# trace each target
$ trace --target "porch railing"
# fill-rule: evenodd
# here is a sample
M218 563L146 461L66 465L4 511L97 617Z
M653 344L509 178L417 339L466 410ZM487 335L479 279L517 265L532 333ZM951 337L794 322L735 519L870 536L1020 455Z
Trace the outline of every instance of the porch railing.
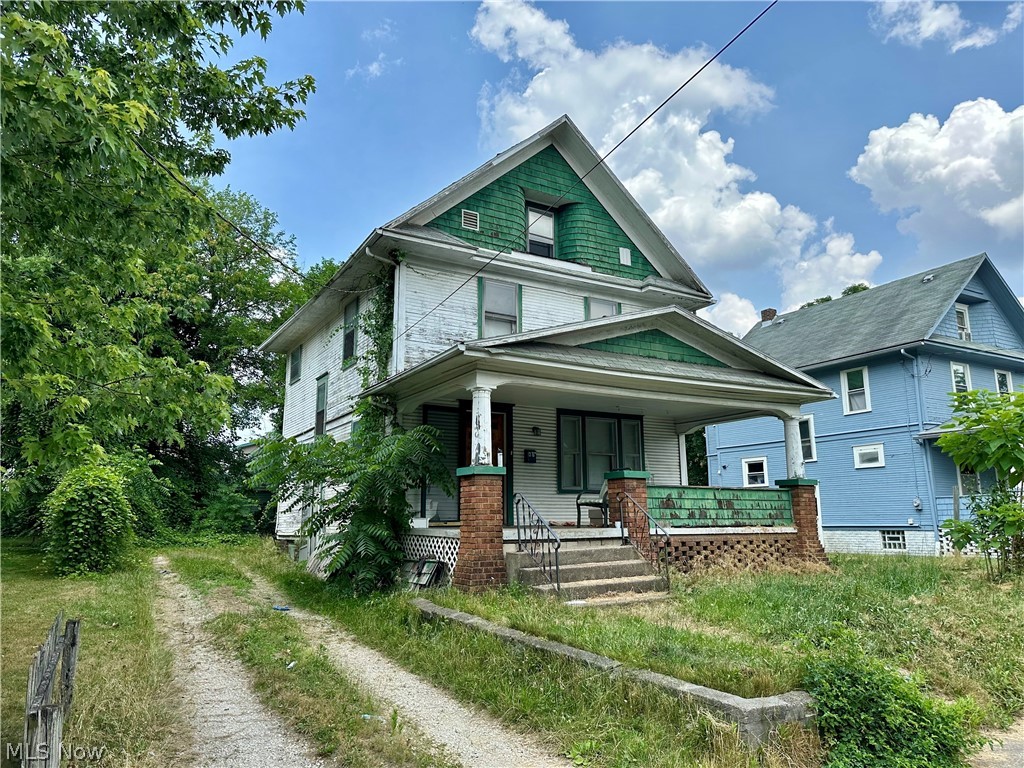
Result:
M616 494L619 508L619 518L623 544L630 544L665 577L667 587L670 579L670 564L672 557L671 538L666 529L659 524L629 493L623 491Z
M776 488L737 488L649 485L647 489L648 507L651 516L669 528L758 526L762 527L793 526L792 499L788 490Z
M526 552L539 567L544 576L555 588L556 592L560 592L559 553L562 542L549 523L545 520L522 494L516 493L513 498L517 532L517 551Z

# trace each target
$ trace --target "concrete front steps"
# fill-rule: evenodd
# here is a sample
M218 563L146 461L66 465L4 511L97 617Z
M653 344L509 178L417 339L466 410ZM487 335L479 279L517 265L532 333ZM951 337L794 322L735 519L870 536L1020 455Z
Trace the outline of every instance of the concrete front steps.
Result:
M646 593L667 590L667 582L631 545L579 546L563 547L559 554L560 592L555 589L529 555L524 552L506 552L505 556L509 579L528 585L535 591L541 594L556 596L563 600L578 600L615 593Z

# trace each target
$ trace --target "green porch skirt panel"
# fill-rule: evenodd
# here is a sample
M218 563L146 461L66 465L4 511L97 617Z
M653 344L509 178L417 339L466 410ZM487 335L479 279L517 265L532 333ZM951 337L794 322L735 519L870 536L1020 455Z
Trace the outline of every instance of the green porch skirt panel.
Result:
M663 526L679 528L694 527L793 526L793 513L790 493L786 490L771 488L760 489L663 486L652 485L647 488L649 513Z

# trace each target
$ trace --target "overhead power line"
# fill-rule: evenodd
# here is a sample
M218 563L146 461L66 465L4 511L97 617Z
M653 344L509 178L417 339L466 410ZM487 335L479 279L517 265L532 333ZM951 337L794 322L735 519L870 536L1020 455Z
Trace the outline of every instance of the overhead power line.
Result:
M685 81L680 85L651 112L622 138L585 173L576 180L570 188L531 221L528 215L526 226L518 232L514 240L508 242L444 298L395 337L395 341L408 333L441 307L488 267L502 254L507 253L520 242L534 224L553 210L596 169L605 163L607 158L649 121L679 93L727 50L780 1L774 0L723 46Z

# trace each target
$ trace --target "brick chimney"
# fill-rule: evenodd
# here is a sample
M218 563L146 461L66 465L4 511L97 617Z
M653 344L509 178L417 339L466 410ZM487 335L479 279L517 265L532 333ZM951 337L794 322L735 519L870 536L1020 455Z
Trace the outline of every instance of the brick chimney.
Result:
M766 323L771 322L777 315L777 310L773 308L768 308L761 310L761 322Z

